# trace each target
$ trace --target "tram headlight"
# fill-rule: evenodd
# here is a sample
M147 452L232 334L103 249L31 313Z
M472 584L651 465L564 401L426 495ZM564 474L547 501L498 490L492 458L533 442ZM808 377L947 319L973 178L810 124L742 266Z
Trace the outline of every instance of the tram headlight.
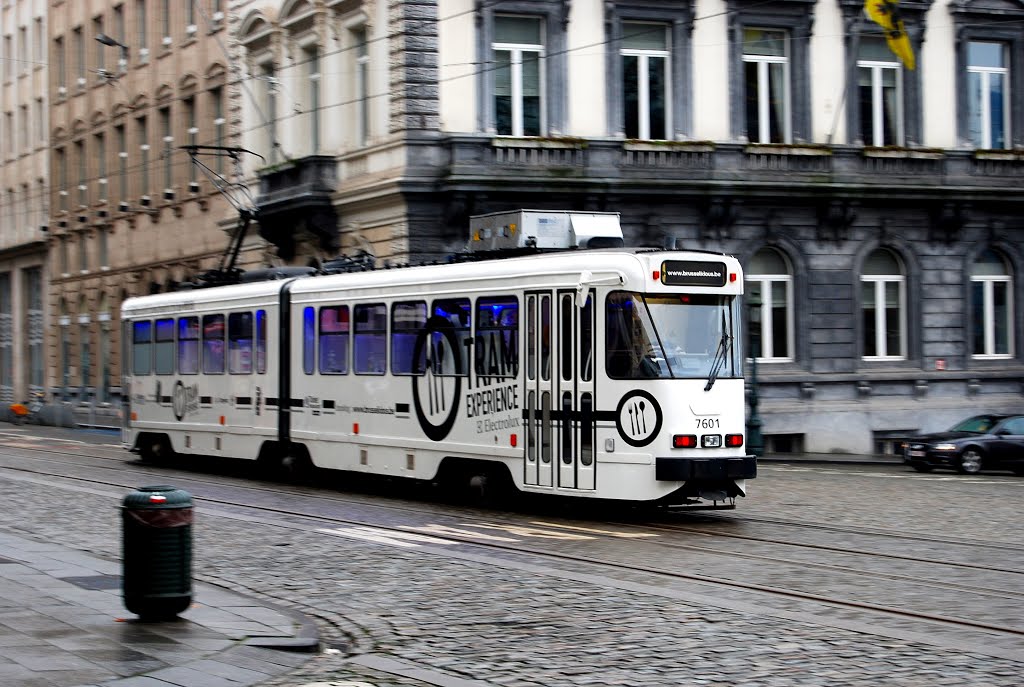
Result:
M718 448L722 446L722 435L713 434L711 435L701 435L701 446L704 448Z

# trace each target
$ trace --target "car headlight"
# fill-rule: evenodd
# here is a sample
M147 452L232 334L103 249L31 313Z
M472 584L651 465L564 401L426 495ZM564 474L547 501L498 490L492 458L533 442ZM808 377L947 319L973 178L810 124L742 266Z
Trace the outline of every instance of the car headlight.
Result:
M957 446L955 444L947 443L940 444L933 445L933 449L939 451L953 451L957 450Z

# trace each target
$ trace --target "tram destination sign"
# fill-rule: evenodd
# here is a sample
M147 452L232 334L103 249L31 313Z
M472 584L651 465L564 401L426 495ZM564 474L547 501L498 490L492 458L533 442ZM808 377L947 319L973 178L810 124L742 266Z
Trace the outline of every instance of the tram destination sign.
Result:
M726 285L726 265L721 262L697 261L663 261L661 272L661 280L663 284L675 286L708 286L718 287Z

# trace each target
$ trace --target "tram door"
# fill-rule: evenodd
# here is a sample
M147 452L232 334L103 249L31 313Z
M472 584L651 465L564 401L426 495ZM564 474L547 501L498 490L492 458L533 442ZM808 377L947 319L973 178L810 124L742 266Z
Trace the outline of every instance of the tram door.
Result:
M574 489L594 489L596 485L595 471L594 424L595 333L593 295L589 295L583 308L576 305L576 290L534 292L526 294L526 310L525 469L524 480L526 484Z

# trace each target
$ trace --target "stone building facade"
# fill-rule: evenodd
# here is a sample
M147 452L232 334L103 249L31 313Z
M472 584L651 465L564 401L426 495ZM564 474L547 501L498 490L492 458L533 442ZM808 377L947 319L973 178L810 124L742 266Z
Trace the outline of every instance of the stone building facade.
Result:
M264 152L271 164L247 169L265 220L261 230L283 259L304 264L342 253L370 252L378 261L415 262L439 258L464 246L470 215L524 207L619 211L629 243L725 251L744 261L748 288L750 353L758 358L758 404L769 451L891 451L906 433L938 429L974 411L1024 411L1023 236L1021 181L1024 163L1024 5L1017 0L904 0L899 7L917 63L912 71L889 50L880 27L863 16L863 3L852 0L702 0L673 3L626 0L368 1L232 3L237 54L253 79L296 85L238 101L247 145Z
M83 1L49 3L49 133L52 171L47 240L49 259L47 305L47 387L52 399L79 404L116 405L120 390L119 305L130 296L162 291L191 280L218 263L239 215L183 147L192 145L228 147L235 143L228 92L231 88L227 53L220 47L228 37L223 2ZM213 171L231 180L233 163L229 156L208 154L199 157Z
M43 0L13 0L0 6L0 153L0 406L4 409L12 402L25 402L45 389L45 352L44 348L45 302L44 286L47 276L48 191L49 187L48 152L47 44L46 31L47 2Z

